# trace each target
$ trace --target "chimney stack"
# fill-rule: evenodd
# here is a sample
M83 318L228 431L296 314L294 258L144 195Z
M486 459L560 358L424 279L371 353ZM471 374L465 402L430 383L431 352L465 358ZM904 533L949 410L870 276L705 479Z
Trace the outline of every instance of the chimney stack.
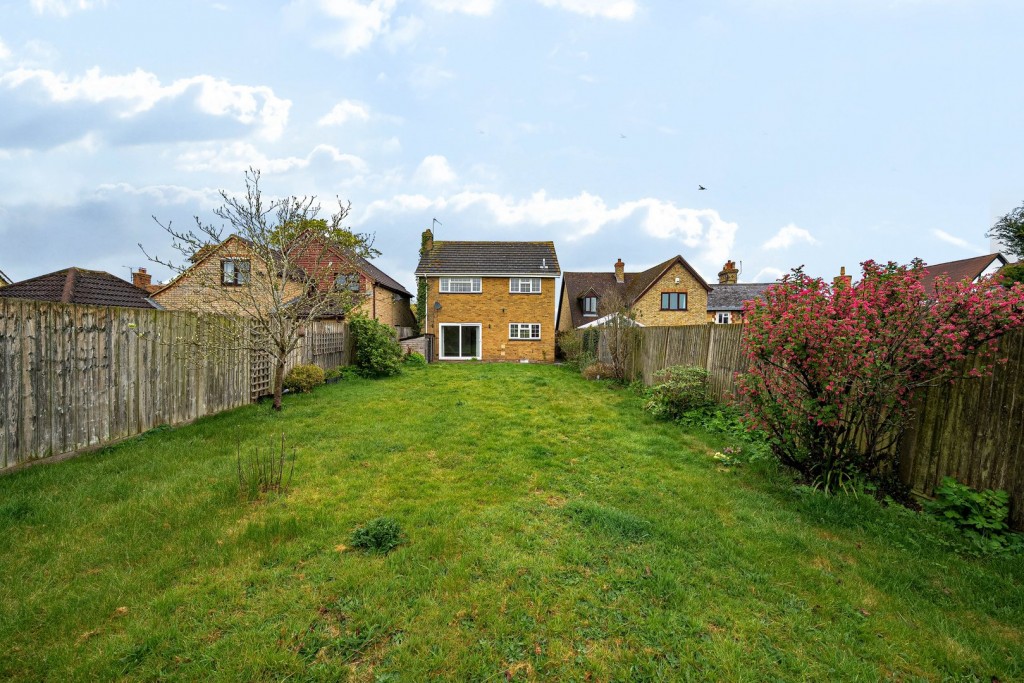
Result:
M615 278L617 283L622 284L624 283L624 262L619 258L615 264Z
M834 287L837 289L845 287L852 287L852 276L846 274L844 266L840 269L840 274L833 279Z
M132 282L134 286L149 291L151 284L152 278L151 274L148 274L146 268L139 268L138 270L132 273Z
M431 250L433 245L433 235L432 230L429 228L422 233L421 244L421 249L420 251L421 255Z
M731 260L728 260L718 275L719 279L719 284L737 284L739 271L736 267L735 262Z

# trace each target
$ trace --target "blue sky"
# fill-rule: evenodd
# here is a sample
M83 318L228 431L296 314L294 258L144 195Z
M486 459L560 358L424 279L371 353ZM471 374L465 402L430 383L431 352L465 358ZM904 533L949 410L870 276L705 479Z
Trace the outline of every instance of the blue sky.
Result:
M988 252L985 232L997 216L1024 202L1024 91L1019 86L1024 2L1003 0L293 0L287 3L189 0L25 0L0 2L0 268L17 280L73 265L127 275L129 267L147 266L162 279L170 274L146 261L137 245L167 256L170 242L151 217L185 226L196 215L211 221L218 190L241 191L246 167L258 167L267 194L316 194L329 212L338 197L352 202L351 228L375 234L381 266L412 290L420 232L437 218L439 239L553 239L564 270L610 270L617 257L636 271L680 253L712 282L727 257L743 262L742 281L769 281L797 264L826 277L866 259L939 262Z

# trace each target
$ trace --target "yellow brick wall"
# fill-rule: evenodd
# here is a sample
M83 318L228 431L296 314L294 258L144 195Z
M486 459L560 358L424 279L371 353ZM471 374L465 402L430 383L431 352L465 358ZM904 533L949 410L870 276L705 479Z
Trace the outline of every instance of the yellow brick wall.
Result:
M152 296L153 300L168 310L195 310L231 314L245 314L257 302L265 301L264 305L267 309L274 303L267 277L266 269L261 269L259 260L252 257L250 250L240 241L231 238L219 251L189 269L170 285ZM221 261L227 258L250 259L251 279L250 290L243 290L243 286L225 286L221 284ZM299 295L303 289L298 284L290 283L286 289L286 300Z
M646 326L669 326L698 325L707 323L707 291L681 264L676 263L661 277L633 307L636 321ZM661 311L661 296L662 292L687 292L687 311ZM680 278L679 284L674 283L676 277Z
M371 317L375 315L377 320L386 325L394 327L402 326L407 327L414 326L415 322L408 299L404 297L396 297L393 291L379 286L374 286L372 298L368 296L366 300L355 309L357 313Z
M572 321L568 291L565 287L562 287L562 293L561 304L559 308L559 316L557 326L557 331L560 332L574 329Z
M481 323L482 361L518 361L524 359L536 362L552 362L555 357L555 279L542 277L542 291L538 294L514 294L509 292L509 278L482 278L482 292L475 294L461 294L441 293L439 277L428 278L427 332L435 335L435 359L439 354L441 344L440 323ZM539 323L541 327L541 340L509 340L509 323L519 323ZM441 302L441 311L434 308L435 302Z

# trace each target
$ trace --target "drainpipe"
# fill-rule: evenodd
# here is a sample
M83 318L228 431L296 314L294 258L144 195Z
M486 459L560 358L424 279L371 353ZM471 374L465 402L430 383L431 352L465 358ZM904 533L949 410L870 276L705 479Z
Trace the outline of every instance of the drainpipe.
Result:
M375 321L377 319L376 310L376 298L375 294L376 284L375 282L371 284L372 306L372 316Z

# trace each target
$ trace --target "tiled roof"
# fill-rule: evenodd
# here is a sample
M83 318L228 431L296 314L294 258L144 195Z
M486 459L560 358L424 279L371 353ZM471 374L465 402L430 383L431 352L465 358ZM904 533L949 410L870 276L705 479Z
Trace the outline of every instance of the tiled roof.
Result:
M88 305L135 307L140 308L158 308L148 299L149 293L124 280L106 272L88 270L72 267L19 282L0 288L0 297L29 299Z
M928 273L922 280L927 295L933 295L935 290L935 281L940 277L944 277L953 282L967 280L972 282L977 278L997 260L1001 266L1008 262L999 252L987 255L954 261L929 265L926 266Z
M756 299L761 296L768 287L776 283L740 283L736 284L711 284L712 289L708 296L707 310L712 311L743 311L745 301Z
M699 283L710 288L700 275L681 257L677 255L644 271L637 273L624 272L624 283L616 283L614 272L567 272L563 274L563 286L567 291L573 328L594 320L596 316L584 317L580 298L591 288L598 297L598 317L606 315L611 312L605 306L612 296L622 299L628 305L635 303L660 277L674 263L679 262L690 272Z
M434 241L431 249L422 255L416 270L417 275L492 275L556 276L561 275L553 242L468 241Z
M378 284L397 293L406 295L410 297L413 296L401 284L389 276L369 261L360 257L356 267Z

